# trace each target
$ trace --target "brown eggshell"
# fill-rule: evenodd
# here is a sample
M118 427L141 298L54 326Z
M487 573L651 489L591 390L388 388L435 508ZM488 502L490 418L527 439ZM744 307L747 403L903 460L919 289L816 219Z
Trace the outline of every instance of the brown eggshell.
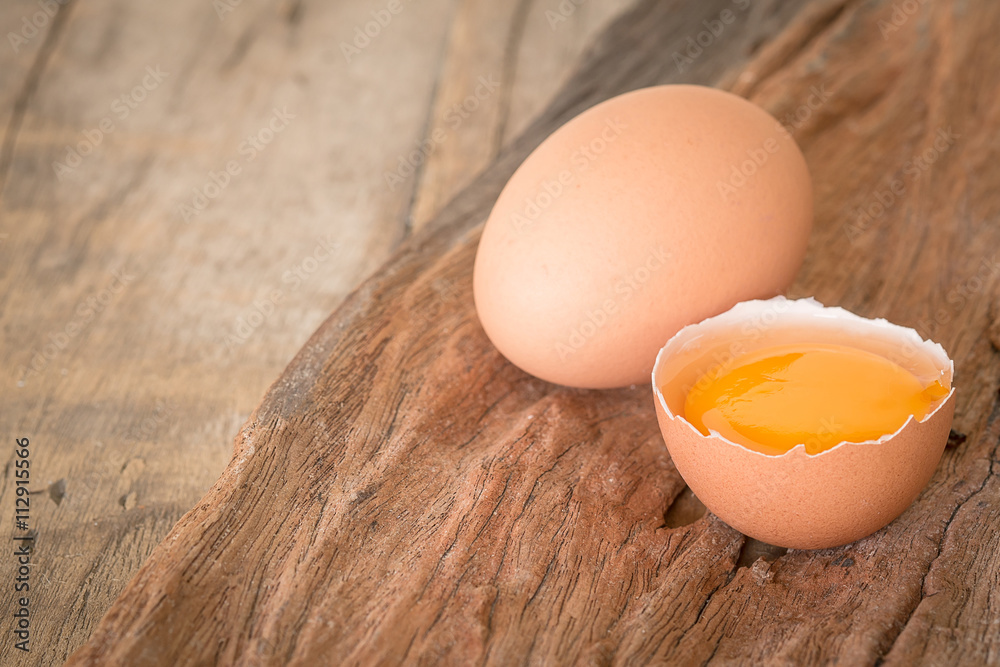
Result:
M842 545L870 535L895 519L914 501L932 477L947 441L954 411L954 394L925 423L912 420L894 437L883 443L854 444L847 442L819 455L807 455L801 446L782 456L769 456L752 451L716 436L703 436L682 418L668 416L660 401L656 402L658 421L671 458L690 489L717 516L738 531L769 544L797 549L817 549Z
M647 382L659 346L681 327L727 309L738 301L776 295L789 286L803 260L812 223L812 187L806 162L792 138L776 120L760 108L736 95L702 86L672 85L637 90L611 99L581 113L546 139L513 174L497 201L484 228L474 267L474 301L483 329L502 354L525 371L554 383L585 388L607 388Z
M772 545L803 549L826 548L845 544L872 534L894 520L916 499L933 475L947 442L955 407L955 393L951 385L954 366L941 346L921 338L915 331L880 320L865 319L842 309L826 307L811 299L792 301L781 298L740 303L725 313L679 331L661 350L652 374L656 412L664 440L676 468L697 497L720 519L747 535ZM811 456L802 444L782 455L765 455L714 434L704 436L682 417L684 399L694 380L713 368L721 370L747 352L793 341L822 343L839 342L884 355L922 378L938 376L951 390L920 422L911 417L897 432L866 443L841 443Z

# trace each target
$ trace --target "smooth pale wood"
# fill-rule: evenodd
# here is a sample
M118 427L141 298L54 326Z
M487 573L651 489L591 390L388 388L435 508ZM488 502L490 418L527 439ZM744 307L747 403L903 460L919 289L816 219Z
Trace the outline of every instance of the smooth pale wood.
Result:
M444 53L456 10L451 0L410 2L375 41L349 63L340 49L379 7L361 0L326 3L244 1L220 15L211 1L127 4L71 0L15 53L6 35L42 10L35 1L0 3L0 300L2 315L0 432L11 447L15 438L32 438L32 525L38 532L32 595L32 653L24 657L7 641L0 643L0 664L57 665L84 642L156 545L212 485L230 460L232 439L269 385L326 316L407 237L417 180L392 193L385 186L383 172L422 138L451 57L473 68L472 53ZM243 169L201 214L185 220L178 207L235 158ZM116 129L62 181L51 167L107 117ZM242 141L265 126L276 106L296 116L251 164L238 152ZM112 101L141 83L147 66L160 66L167 76L124 120L111 111ZM30 372L32 358L73 322L83 326L38 372ZM571 65L565 52L533 47L527 36L517 48L535 48L535 63L565 73ZM116 285L113 270L131 276L95 317L82 318L77 309ZM533 81L504 83L511 99L538 96L534 107L520 112L534 116L557 91L521 91ZM13 527L13 487L9 470L0 488L0 515ZM582 12L570 17L568 37L595 21ZM14 592L6 586L0 594L0 610L12 609ZM477 56L492 62L501 55L485 51Z
M796 16L791 6L755 8L716 52L699 57L691 71L679 74L670 54L728 2L686 9L650 1L610 28L587 63L545 114L437 218L441 230L418 238L344 304L299 353L237 437L234 458L217 484L150 557L71 664L213 662L286 664L412 662L432 664L562 662L695 664L716 661L865 664L982 664L997 659L999 609L990 593L997 569L996 398L998 365L988 337L997 276L972 279L997 248L1000 174L992 162L992 138L1000 121L995 95L998 56L989 39L1000 8L984 0L957 7L927 4L883 39L878 24L892 20L892 3L814 5ZM804 271L792 292L927 330L955 356L959 391L955 426L969 437L948 452L927 490L901 518L877 534L846 547L818 552L795 551L740 567L744 538L709 515L687 526L665 527L664 513L684 489L660 442L647 387L603 393L560 389L526 377L496 355L475 322L468 283L479 227L507 175L545 134L583 108L625 89L676 79L727 82L782 118L808 102L812 85L837 91L794 128L817 182L817 229ZM852 244L844 225L948 125L961 137L906 186L906 194Z
M460 0L450 29L444 66L438 85L426 143L418 149L414 178L420 180L410 219L415 230L424 227L448 201L496 158L501 148L520 135L527 126L550 101L569 76L582 51L605 24L635 2L628 0L579 3L536 3L525 0L487 3L479 0Z
M40 7L25 3L3 3L0 7L0 25L4 26L3 41L0 47L0 127L3 131L0 146L0 189L9 174L14 147L14 139L22 124L27 105L42 73L48 65L54 43L61 31L69 11L62 12L63 16L57 18L59 12L50 17L44 11L36 23L31 22L35 14L42 11ZM0 232L0 244L9 237L9 231Z

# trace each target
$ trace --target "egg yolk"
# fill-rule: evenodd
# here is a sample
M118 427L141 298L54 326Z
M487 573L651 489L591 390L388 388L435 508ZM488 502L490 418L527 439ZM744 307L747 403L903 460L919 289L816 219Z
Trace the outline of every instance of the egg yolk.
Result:
M766 454L778 455L803 443L809 455L822 452L842 442L862 442L893 433L912 415L919 420L925 416L933 403L947 394L948 390L937 380L925 388L917 377L897 364L874 353L839 345L788 345L764 349L738 359L727 368L705 374L688 394L685 405L685 418L705 436L714 430L727 439Z

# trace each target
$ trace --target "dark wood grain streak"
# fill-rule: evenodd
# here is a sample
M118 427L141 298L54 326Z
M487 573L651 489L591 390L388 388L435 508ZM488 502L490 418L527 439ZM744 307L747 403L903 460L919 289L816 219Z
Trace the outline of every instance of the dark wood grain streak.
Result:
M995 165L1000 49L992 45L1000 7L984 0L923 5L886 36L879 23L893 21L890 2L757 3L684 73L671 56L729 3L645 3L611 27L550 109L439 216L432 232L416 238L330 317L277 380L236 439L234 458L216 485L159 546L69 664L467 664L471 663L744 664L987 664L1000 656L1000 604L992 593L1000 564L996 418L998 362L987 335L997 291L996 253L1000 245L1000 172ZM746 563L744 537L710 515L669 528L664 517L684 487L660 440L647 387L600 392L563 389L535 380L507 364L488 343L474 316L469 279L480 226L502 185L526 154L559 124L600 100L632 88L678 80L718 84L746 93L780 119L790 118L817 182L817 224L806 265L792 291L915 327L942 343L956 360L959 401L955 427L969 438L946 452L936 476L917 502L898 520L869 538L835 550L786 552ZM906 192L858 235L846 229L894 178L906 179ZM958 137L913 177L906 168L950 127ZM824 85L830 96L805 112L799 112Z

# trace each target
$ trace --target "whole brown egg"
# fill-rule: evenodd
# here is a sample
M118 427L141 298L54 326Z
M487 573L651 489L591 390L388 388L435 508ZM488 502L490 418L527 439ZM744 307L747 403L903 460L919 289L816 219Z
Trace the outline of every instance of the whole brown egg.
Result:
M803 259L812 223L812 188L805 160L787 130L761 108L733 94L701 86L673 85L636 90L606 101L578 115L546 139L518 168L500 195L483 230L474 268L474 295L477 312L488 337L508 360L527 372L554 383L578 387L605 388L648 382L658 349L680 328L724 311L743 300L771 297L784 291L794 279Z

